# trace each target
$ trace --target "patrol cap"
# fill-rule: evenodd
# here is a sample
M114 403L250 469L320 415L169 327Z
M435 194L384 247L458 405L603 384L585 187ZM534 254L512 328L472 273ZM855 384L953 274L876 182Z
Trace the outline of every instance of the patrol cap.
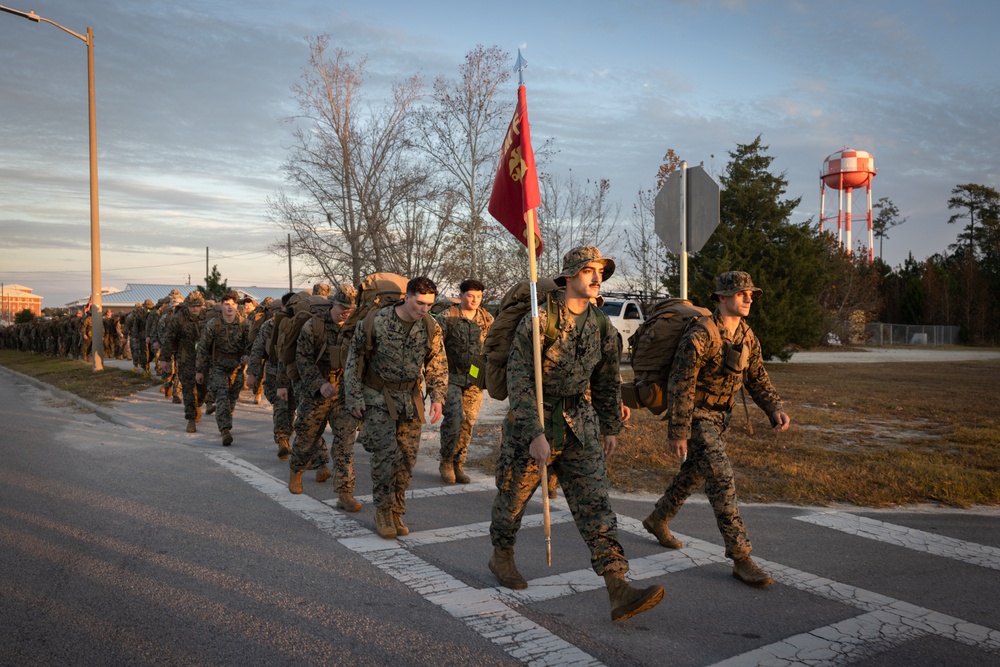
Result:
M603 257L599 249L594 246L589 245L575 247L564 255L563 260L562 271L553 279L558 286L564 286L567 278L575 276L588 264L595 261L601 262L604 267L603 279L607 280L615 271L615 261L608 257Z
M332 295L333 290L329 284L321 283L317 283L313 285L312 292L313 295L322 296L327 296L327 297Z
M738 271L730 271L720 274L716 279L715 290L711 296L712 300L718 301L720 296L732 296L746 290L752 291L753 298L762 295L762 289L754 286L751 277L748 272Z
M156 304L150 299L146 299L143 303L142 306L148 309L154 308Z
M338 286L336 290L329 298L332 303L341 305L343 308L352 309L356 308L357 294L357 289L352 285L347 283L343 283Z

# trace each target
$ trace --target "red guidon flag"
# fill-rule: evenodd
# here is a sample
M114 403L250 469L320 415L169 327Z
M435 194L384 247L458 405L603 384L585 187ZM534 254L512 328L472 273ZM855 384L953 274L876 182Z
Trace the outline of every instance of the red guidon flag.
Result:
M489 213L527 247L528 243L528 212L541 205L536 167L531 146L525 87L521 84L518 89L518 103L503 144L501 156L488 207ZM531 215L531 221L536 241L536 257L542 254L542 242L535 217Z

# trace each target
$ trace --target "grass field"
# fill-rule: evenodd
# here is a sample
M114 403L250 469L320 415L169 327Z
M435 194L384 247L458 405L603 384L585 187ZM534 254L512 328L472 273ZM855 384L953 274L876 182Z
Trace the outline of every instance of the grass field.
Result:
M765 415L748 399L750 425L739 401L727 436L727 448L736 472L739 496L746 501L823 505L839 502L874 507L930 502L957 507L1000 504L1000 360L943 363L769 364L769 372L793 421L786 433L774 434ZM644 410L636 411L619 440L619 448L608 464L613 485L622 490L660 493L677 470L677 461L668 451L664 424ZM130 371L112 368L96 373L84 362L0 350L0 364L103 405L160 382ZM500 432L497 426L476 426L476 443L497 443ZM476 463L489 471L491 456Z

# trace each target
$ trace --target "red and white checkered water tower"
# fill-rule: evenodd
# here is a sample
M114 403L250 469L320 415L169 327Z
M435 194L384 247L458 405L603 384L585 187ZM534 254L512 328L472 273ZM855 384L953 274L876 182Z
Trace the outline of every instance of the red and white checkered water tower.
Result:
M873 250L872 203L871 184L876 172L872 155L865 151L846 148L830 155L824 161L821 176L821 205L819 229L823 233L825 221L825 191L827 186L838 191L837 240L848 253L852 253L852 192L854 188L865 187L867 198L867 241L868 261L872 262L874 258ZM844 197L846 193L846 212L844 208ZM830 222L835 219L831 215Z

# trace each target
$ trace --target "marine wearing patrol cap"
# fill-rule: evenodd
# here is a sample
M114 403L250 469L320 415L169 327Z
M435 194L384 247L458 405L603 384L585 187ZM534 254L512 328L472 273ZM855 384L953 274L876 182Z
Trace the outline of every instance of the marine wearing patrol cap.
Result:
M716 279L716 287L711 296L712 300L718 301L720 296L732 296L746 290L751 291L754 299L762 294L762 289L754 286L751 277L748 273L740 271L730 271L720 274Z

